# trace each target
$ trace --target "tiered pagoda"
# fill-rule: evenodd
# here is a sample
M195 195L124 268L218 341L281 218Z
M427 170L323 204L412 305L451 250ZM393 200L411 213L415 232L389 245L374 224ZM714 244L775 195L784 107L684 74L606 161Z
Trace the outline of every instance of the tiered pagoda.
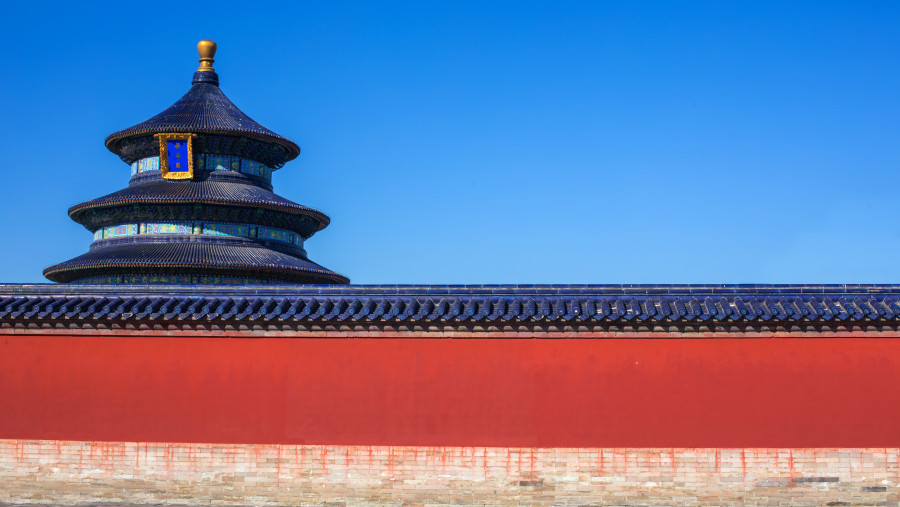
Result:
M308 260L303 242L330 223L323 212L292 202L272 192L272 173L300 154L298 145L255 122L235 106L219 89L219 78L212 65L217 45L211 41L199 42L200 67L194 74L191 89L171 107L143 122L107 136L106 147L131 166L131 177L128 188L70 207L69 216L95 234L88 253L44 269L44 275L52 281L77 283L278 284L282 283L347 284L349 279Z

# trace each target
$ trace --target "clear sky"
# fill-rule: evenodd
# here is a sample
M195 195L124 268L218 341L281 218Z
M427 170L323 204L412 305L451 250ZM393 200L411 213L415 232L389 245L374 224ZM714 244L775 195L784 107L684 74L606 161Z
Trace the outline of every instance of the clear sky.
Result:
M363 283L900 283L900 174L900 2L825 2L802 2L369 2L211 2L163 4L7 2L0 24L0 126L4 175L0 188L0 282L43 282L42 268L86 252L92 235L67 217L68 206L126 187L130 168L103 147L104 136L161 112L188 90L196 64L196 41L207 38L219 43L215 66L225 94L250 117L301 145L301 156L274 174L276 193L329 214L333 223L306 243L311 259Z

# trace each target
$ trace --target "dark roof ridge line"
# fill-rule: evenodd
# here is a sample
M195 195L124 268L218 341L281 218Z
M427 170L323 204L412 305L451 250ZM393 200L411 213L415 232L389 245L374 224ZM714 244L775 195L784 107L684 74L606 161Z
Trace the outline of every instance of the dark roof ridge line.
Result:
M49 284L0 284L0 293L21 292L34 294L53 293L106 293L112 291L119 293L202 294L246 294L309 295L376 296L380 295L401 296L438 296L442 295L483 296L538 296L557 295L563 297L612 297L639 296L663 298L686 298L706 296L736 297L810 297L814 296L825 297L900 295L900 284L720 284L714 285L692 284L576 284L484 284L470 285L448 284L398 284L316 285L261 286L253 287L175 285L158 286L122 285L62 286Z
M64 314L65 319L104 321L127 320L138 314L137 320L170 321L195 320L199 318L224 322L256 320L264 316L266 320L302 322L424 322L466 325L470 323L504 322L508 325L538 325L570 322L574 325L622 325L647 329L647 325L746 325L779 326L784 323L802 323L808 326L837 324L837 328L846 330L846 323L870 326L900 325L900 305L895 295L847 300L844 296L833 302L827 295L820 298L824 305L805 305L809 301L816 301L817 296L807 296L803 302L808 312L802 312L799 305L792 309L789 305L803 299L799 296L777 300L766 297L723 307L708 297L704 299L693 297L684 305L678 306L680 299L645 297L642 302L635 295L613 298L598 307L591 296L565 298L557 296L518 298L507 302L502 298L474 296L465 301L456 297L451 306L443 297L435 304L436 297L425 295L418 297L385 296L363 300L325 294L289 297L248 294L222 297L200 294L174 294L170 293L138 298L114 294L41 296L25 294L0 298L0 322L39 321L57 306L70 308ZM205 311L195 311L202 303ZM49 320L63 317L61 312ZM254 308L246 307L249 300Z
M236 207L261 207L291 214L314 214L323 218L325 227L330 224L330 219L325 213L313 208L298 204L287 206L270 202L244 202L197 198L188 199L176 198L136 197L97 203L76 204L69 208L68 214L70 217L74 214L86 209L113 207L134 204L192 204L199 203L215 205L226 205Z

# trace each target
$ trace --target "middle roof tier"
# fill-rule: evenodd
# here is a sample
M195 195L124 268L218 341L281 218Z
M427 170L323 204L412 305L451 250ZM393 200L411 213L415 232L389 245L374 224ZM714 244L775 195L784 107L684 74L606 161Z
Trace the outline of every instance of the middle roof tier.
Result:
M329 218L321 211L298 204L250 182L244 176L224 171L212 171L201 175L197 180L173 182L157 178L133 178L128 187L105 196L72 206L69 210L69 217L93 232L99 228L122 223L170 220L203 220L264 225L286 229L308 238L329 224Z

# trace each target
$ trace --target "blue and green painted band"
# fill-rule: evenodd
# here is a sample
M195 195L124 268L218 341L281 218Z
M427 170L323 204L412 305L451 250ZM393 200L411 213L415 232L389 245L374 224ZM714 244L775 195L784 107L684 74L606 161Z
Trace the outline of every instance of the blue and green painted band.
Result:
M265 226L229 223L189 221L183 222L163 222L141 223L119 224L98 229L94 232L94 241L103 239L137 235L184 234L195 234L252 238L280 242L302 247L304 240L300 235L287 230Z
M194 154L194 171L219 170L237 172L259 177L271 183L272 169L268 166L256 161L241 157L201 154ZM137 160L131 164L131 176L150 171L160 171L159 156L154 156Z
M281 280L232 277L226 277L203 275L112 275L107 276L102 275L79 278L70 283L91 284L180 284L190 285L194 284L213 285L283 285L292 283Z

